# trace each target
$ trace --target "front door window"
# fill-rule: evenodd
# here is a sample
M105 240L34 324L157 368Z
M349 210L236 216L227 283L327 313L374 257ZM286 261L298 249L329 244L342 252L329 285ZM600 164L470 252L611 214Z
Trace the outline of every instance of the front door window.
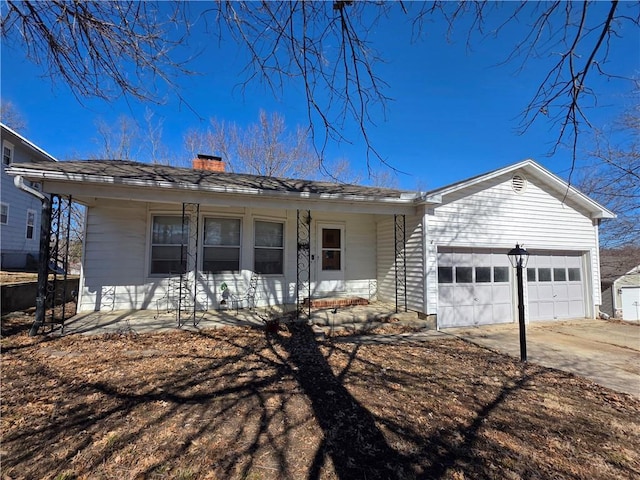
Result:
M335 228L322 228L322 271L337 271L341 270L341 229Z

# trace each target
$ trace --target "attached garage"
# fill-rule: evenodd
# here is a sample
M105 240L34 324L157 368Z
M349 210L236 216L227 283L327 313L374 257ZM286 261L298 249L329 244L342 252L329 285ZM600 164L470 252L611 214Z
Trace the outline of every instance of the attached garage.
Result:
M582 256L580 252L571 253L554 252L554 253L530 254L527 271L528 317L529 321L546 320L556 320L582 318L586 317L585 304L585 288Z
M440 327L470 326L513 322L513 291L511 279L513 275L505 250L495 251L488 249L457 249L441 248L438 253L438 286L439 306L438 323Z
M438 255L438 282L439 314L438 323L440 327L473 326L514 322L516 308L516 277L514 269L510 265L505 250L440 248ZM585 287L581 252L537 252L530 255L526 273L526 289L528 300L528 321L572 319L585 317Z

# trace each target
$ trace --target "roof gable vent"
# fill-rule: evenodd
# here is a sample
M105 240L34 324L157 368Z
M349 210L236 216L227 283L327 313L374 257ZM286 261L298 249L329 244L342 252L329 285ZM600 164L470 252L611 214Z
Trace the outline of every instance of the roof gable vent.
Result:
M523 175L519 174L515 174L512 178L512 188L515 193L520 194L524 193L526 189L527 185L527 181L525 177Z

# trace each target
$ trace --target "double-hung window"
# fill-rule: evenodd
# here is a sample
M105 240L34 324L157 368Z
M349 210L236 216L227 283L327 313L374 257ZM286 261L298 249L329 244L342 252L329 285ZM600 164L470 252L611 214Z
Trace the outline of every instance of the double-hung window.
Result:
M4 203L0 204L0 224L7 224L8 222L9 209L9 205Z
M202 271L210 273L219 273L228 271L235 272L240 271L240 253L241 223L239 219L223 218L205 218L204 227L203 264Z
M35 211L33 210L27 210L26 234L26 238L30 240L34 238L35 218Z
M153 217L151 249L151 274L171 274L184 273L186 270L186 257L187 243L189 236L187 222L183 226L182 216L157 215Z
M256 273L265 274L282 274L284 270L283 266L284 250L284 224L279 222L255 221L255 228L254 259L254 269Z
M14 148L13 144L10 143L6 141L4 141L2 147L2 161L3 165L7 166L12 164L13 162L13 154Z

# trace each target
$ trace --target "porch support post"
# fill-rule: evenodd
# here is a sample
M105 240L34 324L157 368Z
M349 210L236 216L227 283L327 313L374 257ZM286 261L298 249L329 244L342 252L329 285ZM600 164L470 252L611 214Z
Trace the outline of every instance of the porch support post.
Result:
M176 314L178 327L183 325L183 310L188 317L192 317L195 327L197 324L197 295L198 273L198 258L199 218L200 204L183 202L182 206L181 259L180 280L178 288L177 310Z
M400 303L402 301L405 313L407 310L406 273L406 222L404 214L394 214L394 237L395 253L394 257L395 275L395 289L396 313L399 313Z
M44 323L48 275L49 253L50 225L51 225L51 202L49 198L45 197L42 201L41 212L40 237L38 271L35 319L28 335L33 336L37 335L40 328Z
M303 210L297 209L297 271L296 294L296 315L298 319L303 306L301 302L304 302L305 294L308 302L308 318L311 318L311 252L310 247L311 225L311 219L310 210Z

